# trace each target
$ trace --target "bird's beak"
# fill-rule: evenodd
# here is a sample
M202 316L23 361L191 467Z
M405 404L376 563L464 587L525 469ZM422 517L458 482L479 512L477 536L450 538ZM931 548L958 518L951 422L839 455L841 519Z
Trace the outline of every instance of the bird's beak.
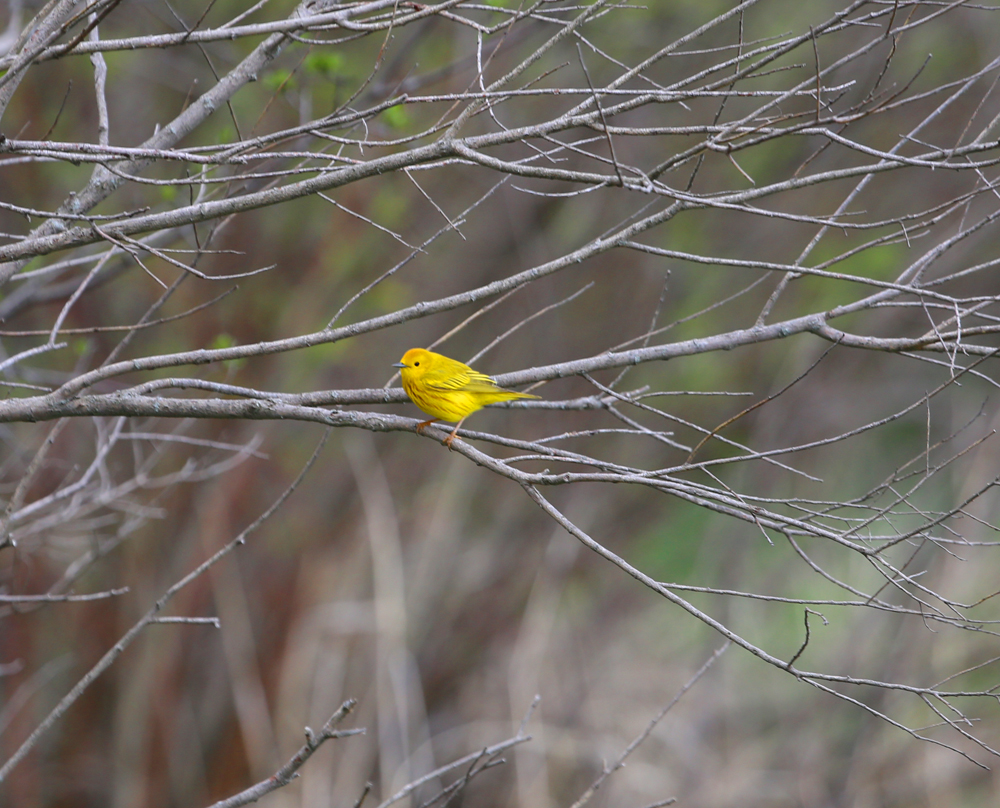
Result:
M401 368L405 368L409 366L402 362L392 363L392 367Z

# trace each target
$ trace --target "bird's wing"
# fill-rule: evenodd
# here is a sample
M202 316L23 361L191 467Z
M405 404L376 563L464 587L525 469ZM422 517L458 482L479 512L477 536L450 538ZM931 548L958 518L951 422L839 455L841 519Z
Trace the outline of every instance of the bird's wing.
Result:
M438 369L427 373L424 378L425 383L431 388L443 391L459 391L482 392L498 390L498 387L491 377L474 370L456 361L455 366Z
M473 370L469 374L463 385L462 389L470 392L479 393L494 392L501 389L491 377Z

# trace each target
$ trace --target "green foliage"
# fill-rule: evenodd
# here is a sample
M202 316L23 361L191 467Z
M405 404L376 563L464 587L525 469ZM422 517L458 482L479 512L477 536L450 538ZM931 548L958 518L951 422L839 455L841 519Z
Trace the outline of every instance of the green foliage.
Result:
M215 350L224 349L234 347L238 342L235 337L225 332L219 332L214 338L210 344L208 349ZM240 357L239 359L229 360L224 363L228 374L239 370L245 366L247 360Z
M907 263L907 248L904 243L882 245L863 250L825 268L824 271L880 280L889 280L898 274ZM806 274L795 280L796 293L795 298L796 305L813 309L829 309L854 299L857 294L857 283L833 280L820 276ZM854 244L872 238L872 233L865 233L861 237L839 238L834 233L819 243L813 254L812 264L821 264L850 250ZM845 319L845 324L852 328L857 317Z
M319 51L308 54L303 63L303 70L308 74L331 78L344 72L346 60L342 54L334 51Z
M264 86L274 91L286 90L296 88L297 83L292 71L285 69L279 68L269 72L264 76L263 81Z
M229 123L221 126L216 130L217 134L214 142L218 144L232 143L236 137L236 129Z
M704 540L711 516L707 510L686 504L677 504L669 508L666 516L631 541L630 560L633 565L659 580L687 583L695 573L702 573Z
M397 129L402 129L409 125L411 118L409 111L401 104L386 109L382 114L382 119L390 128Z
M209 347L210 350L218 350L230 348L236 345L237 343L236 339L231 335L225 332L216 334Z
M402 190L399 183L394 182L385 184L377 190L371 202L371 214L375 220L386 227L395 227L405 222L406 217L411 211L410 198Z

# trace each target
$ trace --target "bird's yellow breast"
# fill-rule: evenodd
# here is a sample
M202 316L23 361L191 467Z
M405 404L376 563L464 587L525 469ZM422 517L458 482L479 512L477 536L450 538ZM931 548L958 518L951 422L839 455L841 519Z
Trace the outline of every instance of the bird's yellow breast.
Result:
M415 380L407 380L405 371L402 375L403 387L410 398L422 411L435 418L451 422L457 422L484 406L487 401L482 400L482 396L461 389L444 391L439 391L422 384Z

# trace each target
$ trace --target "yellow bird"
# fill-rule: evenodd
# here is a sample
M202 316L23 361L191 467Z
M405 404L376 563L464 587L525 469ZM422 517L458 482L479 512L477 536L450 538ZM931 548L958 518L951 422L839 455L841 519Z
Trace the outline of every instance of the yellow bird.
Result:
M438 420L457 422L453 432L442 442L450 448L458 429L466 417L490 403L519 399L535 399L540 397L502 388L490 377L474 370L461 362L425 349L414 348L407 351L399 362L392 365L401 369L402 386L409 397L423 412L433 417L417 425L417 432Z

